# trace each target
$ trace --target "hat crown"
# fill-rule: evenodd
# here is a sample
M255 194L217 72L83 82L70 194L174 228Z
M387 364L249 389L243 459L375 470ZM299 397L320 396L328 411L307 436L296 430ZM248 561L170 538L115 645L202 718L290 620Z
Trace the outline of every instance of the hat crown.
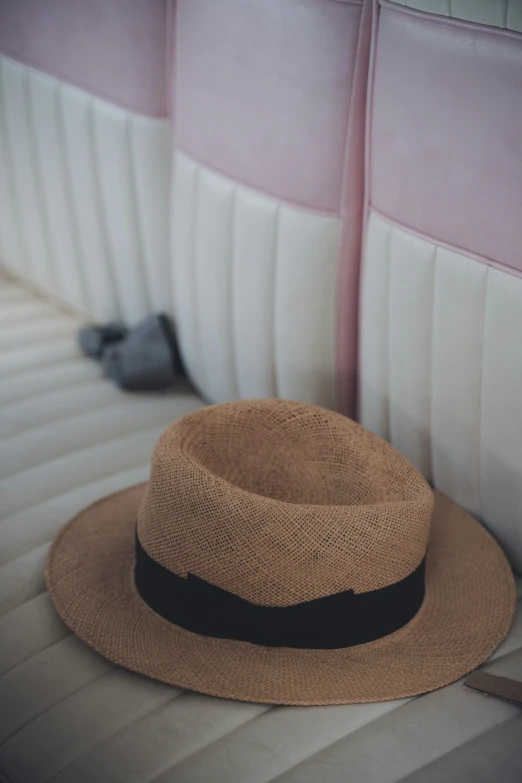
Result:
M180 576L191 574L254 603L267 606L286 606L350 589L357 593L376 590L405 578L418 566L425 554L433 503L431 488L416 469L391 446L347 417L318 407L285 400L252 400L205 407L183 417L164 432L154 451L149 486L139 512L138 533L142 546L153 559Z

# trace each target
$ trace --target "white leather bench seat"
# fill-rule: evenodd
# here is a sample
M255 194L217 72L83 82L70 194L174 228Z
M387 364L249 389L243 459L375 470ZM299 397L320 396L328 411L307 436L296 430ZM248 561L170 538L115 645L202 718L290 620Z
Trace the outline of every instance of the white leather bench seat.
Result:
M390 783L404 779L411 783L485 783L495 776L507 783L522 779L522 760L519 750L522 728L522 711L514 705L463 690L461 682L417 699L377 704L317 708L275 707L220 700L164 685L112 666L71 635L58 617L44 588L43 567L50 541L61 525L80 509L105 494L147 478L150 453L159 434L171 420L202 404L186 385L166 395L127 395L102 378L98 365L80 356L75 344L76 320L7 282L0 285L0 779L6 783L217 783L264 783L272 780L300 783ZM492 672L520 678L522 667L522 611L518 612L513 629L490 665Z

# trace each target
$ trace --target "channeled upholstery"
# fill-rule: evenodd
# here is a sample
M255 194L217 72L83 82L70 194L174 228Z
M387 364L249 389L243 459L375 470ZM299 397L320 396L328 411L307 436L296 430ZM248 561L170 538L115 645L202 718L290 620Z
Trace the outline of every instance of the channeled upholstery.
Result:
M168 251L168 202L170 167L170 146L166 91L167 11L165 0L93 0L86 4L80 0L0 0L0 264L22 279L86 315L101 320L120 319L133 324L154 310L170 310L171 302Z
M360 404L361 422L393 443L416 464L434 485L477 514L498 536L517 570L522 569L522 410L519 391L522 383L522 356L519 337L522 327L522 227L517 206L522 198L522 35L494 28L420 13L385 2L379 12L373 60L367 148L368 160L368 205L361 299Z
M80 356L73 340L77 321L5 281L0 288L0 499L0 779L6 783L141 783L154 780L176 783L267 783L272 780L341 783L390 783L411 775L420 782L427 768L431 781L462 783L459 770L475 770L474 782L489 783L485 773L494 747L496 769L508 783L515 783L512 748L521 724L517 707L463 691L460 682L421 698L384 703L314 708L270 707L206 697L161 684L111 665L70 634L58 617L44 588L43 565L52 536L75 512L105 494L146 478L151 450L160 432L170 421L202 403L186 386L166 395L125 395L101 378L98 365ZM519 611L511 634L496 654L492 671L516 677L522 663L522 615Z
M292 397L353 413L358 276L363 192L363 129L371 10L358 0L343 3L319 0L293 0L245 3L240 0L178 2L174 51L174 167L172 215L172 253L175 312L181 347L189 371L205 396L216 402L236 397L269 396ZM340 295L346 305L338 317L336 302Z
M146 478L152 444L170 421L204 403L186 384L167 395L124 395L102 378L97 365L80 356L73 337L82 317L121 318L130 323L159 308L175 316L185 359L195 382L209 399L279 393L353 411L359 244L365 219L359 350L359 412L363 422L398 446L437 486L486 520L516 566L521 567L521 358L517 338L521 324L520 199L521 45L518 0L411 0L401 3L324 0L178 1L104 0L100 2L0 0L0 263L22 286L3 280L0 286L0 780L4 783L269 783L395 783L518 783L522 777L520 708L463 690L461 682L412 700L318 708L272 707L215 699L164 685L110 665L70 634L57 615L45 590L42 567L52 536L76 511L105 494ZM520 679L522 667L522 612L519 608L510 634L487 667L496 673ZM27 289L45 292L60 304L34 297ZM367 84L369 90L366 152L364 142ZM169 200L170 161L175 172ZM175 134L168 127L172 103Z

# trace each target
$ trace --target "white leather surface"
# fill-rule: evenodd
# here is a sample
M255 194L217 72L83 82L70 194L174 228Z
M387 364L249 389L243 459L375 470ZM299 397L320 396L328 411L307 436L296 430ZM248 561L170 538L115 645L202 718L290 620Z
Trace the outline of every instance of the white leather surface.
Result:
M497 27L515 31L522 32L522 0L389 0L393 2L414 9L463 20Z
M100 377L97 365L78 356L73 340L76 322L10 284L0 285L0 321L10 329L0 351L0 494L0 779L6 783L207 783L267 783L274 780L298 783L391 783L412 775L411 782L431 782L469 780L454 775L473 771L480 748L495 748L484 760L496 759L504 783L516 783L522 773L522 758L512 750L520 740L520 710L512 705L463 691L459 683L417 699L377 704L316 708L290 708L232 702L204 696L160 684L118 668L102 659L69 633L59 619L44 588L43 566L51 537L76 511L105 494L147 477L149 453L158 434L169 421L201 403L187 390L160 396L123 395ZM513 629L496 656L491 670L509 676L519 676L522 659L522 613L519 609ZM61 324L59 336L49 334Z
M500 539L517 571L522 569L522 401L522 354L519 347L522 327L522 279L464 255L440 247L393 224L372 211L368 223L363 274L361 312L361 422L391 442L413 462L435 486L478 515Z
M173 288L179 340L187 368L204 396L214 402L240 397L276 396L297 399L335 409L335 330L339 219L288 206L253 191L207 169L178 152L175 159L172 228Z
M0 57L0 265L78 310L101 320L122 318L133 324L153 310L171 310L168 251L168 207L170 146L168 122L124 110L47 75L5 57Z
M0 56L0 266L81 313L101 321L121 319L132 325L154 310L176 315L181 346L188 369L206 399L217 402L237 397L281 396L295 398L335 408L336 288L339 247L339 218L285 205L217 175L178 152L176 159L172 210L168 216L171 146L168 122L131 113L8 58ZM169 223L172 239L172 262L168 249Z

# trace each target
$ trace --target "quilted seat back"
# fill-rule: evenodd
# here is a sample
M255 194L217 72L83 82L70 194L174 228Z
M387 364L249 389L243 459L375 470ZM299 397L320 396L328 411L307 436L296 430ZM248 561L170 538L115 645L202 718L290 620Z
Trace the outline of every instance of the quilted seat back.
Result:
M384 1L376 11L370 84L367 148L367 212L361 295L360 412L361 422L390 441L415 463L434 485L482 518L499 538L517 569L522 569L522 353L519 340L522 333L522 134L522 20L513 3L420 2L407 4L438 13L427 13Z
M170 140L166 98L167 6L164 0L90 0L89 4L78 0L0 0L0 265L22 280L86 316L100 320L121 319L133 324L152 311L171 307L171 297L165 282L168 272L168 212Z
M185 364L202 395L215 402L237 397L286 396L354 412L357 292L362 227L364 118L370 25L361 0L220 1L116 0L50 0L46 3L0 1L0 262L11 273L90 318L135 323L151 312L161 310L175 318ZM340 295L349 306L337 310Z
M174 51L174 178L171 220L173 279L176 321L184 359L200 391L214 402L238 397L287 396L353 412L358 276L360 253L363 183L363 130L370 25L362 2L333 2L329 0L256 0L247 4L239 0L178 2ZM341 291L347 305L339 322L337 300Z
M516 0L410 0L403 2L308 0L197 1L49 0L46 4L0 0L0 263L14 275L90 317L135 323L150 312L164 310L174 318L186 366L202 395L212 403L237 397L290 396L353 413L357 350L359 419L401 449L434 485L479 515L499 537L515 565L522 569L522 409L522 356L519 337L522 327L522 13ZM363 224L363 273L358 297Z

